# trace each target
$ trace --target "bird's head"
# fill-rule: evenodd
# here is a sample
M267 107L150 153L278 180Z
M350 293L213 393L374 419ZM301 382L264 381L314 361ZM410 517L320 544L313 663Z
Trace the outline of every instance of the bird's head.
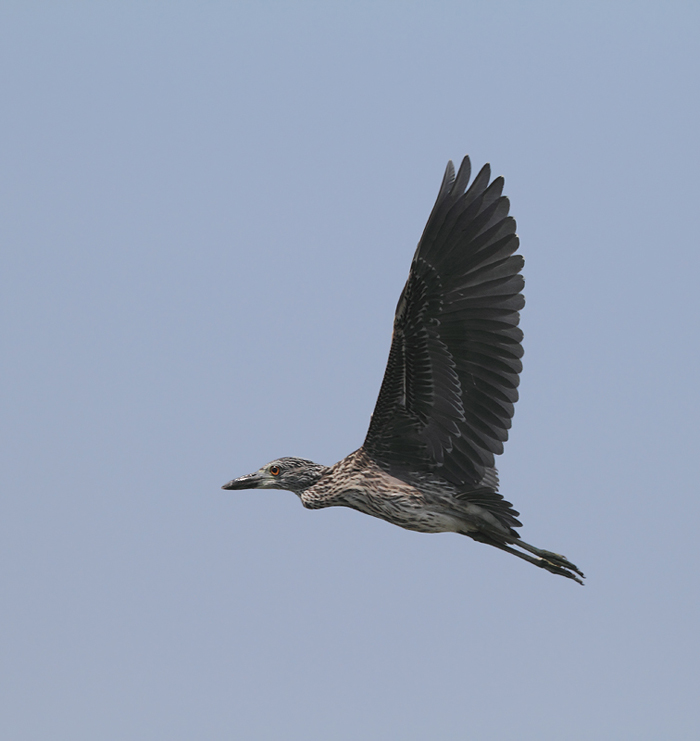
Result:
M272 488L292 491L298 494L316 483L327 469L327 467L305 459L290 457L285 457L270 462L255 472L236 478L224 485L221 489L230 490L261 488Z

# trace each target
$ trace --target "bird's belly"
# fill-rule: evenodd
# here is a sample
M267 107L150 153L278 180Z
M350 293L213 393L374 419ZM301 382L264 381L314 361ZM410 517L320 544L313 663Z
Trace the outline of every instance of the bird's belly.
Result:
M396 496L373 496L364 492L346 492L343 504L366 514L374 516L406 529L427 533L450 532L460 532L464 530L464 522L448 513L419 501L413 501L410 497Z

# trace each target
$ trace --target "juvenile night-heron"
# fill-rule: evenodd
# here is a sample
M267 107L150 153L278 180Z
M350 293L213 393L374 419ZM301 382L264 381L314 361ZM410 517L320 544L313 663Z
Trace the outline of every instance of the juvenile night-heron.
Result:
M519 246L515 220L509 216L509 200L502 195L503 177L490 181L490 166L484 166L467 189L472 168L466 156L456 176L452 162L448 163L439 193L413 258L408 279L397 304L388 363L363 447L330 467L292 456L276 459L254 472L229 481L222 489L274 488L294 491L308 509L344 505L408 529L423 532L456 532L506 551L537 566L581 583L582 572L563 556L525 543L514 529L521 526L514 508L499 492L494 456L502 453L517 401L522 352L519 311L523 306L523 257L514 254Z

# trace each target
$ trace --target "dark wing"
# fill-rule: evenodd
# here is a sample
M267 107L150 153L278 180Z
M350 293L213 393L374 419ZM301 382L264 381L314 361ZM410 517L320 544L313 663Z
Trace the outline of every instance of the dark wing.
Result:
M455 179L453 163L449 161L440 191L416 251L407 281L397 305L389 361L363 448L379 463L391 471L432 471L463 489L497 489L489 482L495 455L502 453L514 411L522 353L518 311L524 305L521 255L513 255L519 245L514 218L508 216L509 200L501 195L504 182L501 176L489 184L490 166L485 165L467 190L471 169L466 156Z

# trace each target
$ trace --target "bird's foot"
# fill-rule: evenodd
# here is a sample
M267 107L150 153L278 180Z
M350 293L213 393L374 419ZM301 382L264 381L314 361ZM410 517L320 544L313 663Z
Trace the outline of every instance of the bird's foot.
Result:
M569 562L563 557L558 554L550 554L558 557L561 561L552 559L543 556L535 561L535 564L551 572L571 579L584 586L582 579L586 577L579 569ZM564 563L569 565L558 565Z
M541 560L540 566L554 573L568 577L573 579L583 585L582 579L586 577L581 570L564 556L544 549L537 548L521 541L518 541L517 545L532 553Z

